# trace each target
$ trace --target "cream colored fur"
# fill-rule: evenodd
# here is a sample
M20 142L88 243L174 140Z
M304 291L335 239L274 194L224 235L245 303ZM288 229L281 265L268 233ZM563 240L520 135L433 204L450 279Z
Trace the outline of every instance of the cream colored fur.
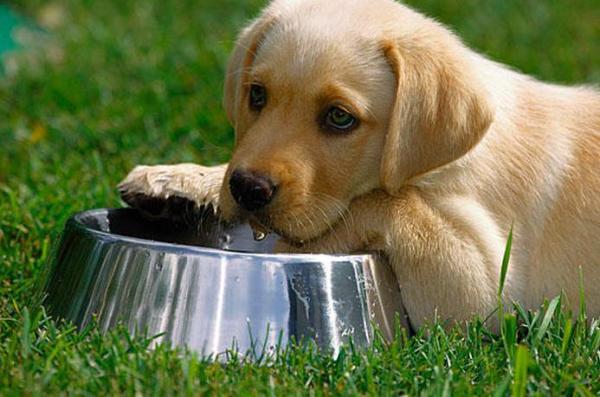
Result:
M460 322L476 315L485 317L494 310L502 255L510 228L514 225L514 245L504 296L505 302L516 301L532 309L563 291L573 308L577 309L580 268L583 276L588 316L600 316L600 94L592 88L559 86L542 83L491 61L469 49L445 27L391 0L275 0L242 34L232 56L225 83L225 107L236 132L234 154L226 171L223 165L198 182L182 184L181 179L196 181L205 168L191 165L136 168L120 186L124 193L163 198L176 194L203 204L208 200L216 203L226 219L242 215L228 191L228 178L233 169L242 168L266 174L280 185L275 199L266 210L251 217L283 236L281 250L319 252L382 251L390 260L402 292L403 301L414 327L436 318ZM341 104L361 120L360 127L346 135L325 133L315 120L328 103ZM259 115L248 109L248 85L257 80L267 88L268 103Z

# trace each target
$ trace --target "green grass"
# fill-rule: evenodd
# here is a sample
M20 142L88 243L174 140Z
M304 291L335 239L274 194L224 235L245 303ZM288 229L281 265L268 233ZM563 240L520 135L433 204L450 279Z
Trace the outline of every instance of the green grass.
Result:
M291 349L272 362L261 365L216 364L165 346L148 350L149 339L132 339L121 329L102 337L93 327L80 333L47 317L34 299L49 252L69 214L88 208L120 205L114 186L134 164L194 161L209 164L227 160L233 135L220 104L224 66L238 28L262 6L262 1L222 0L56 0L17 0L8 2L33 19L44 20L54 10L63 10L63 16L52 24L52 60L26 58L19 71L0 78L0 395L73 393L82 395L129 394L189 394L216 393L239 394L359 394L492 395L555 394L600 395L600 333L597 322L563 315L559 299L551 302L536 315L519 310L503 314L503 337L489 335L480 321L474 320L465 331L444 331L439 324L409 340L401 336L389 346L379 342L366 352L345 348L337 359L306 348ZM451 25L470 45L503 62L547 80L571 83L600 82L600 9L594 0L553 1L519 0L413 1L420 9Z

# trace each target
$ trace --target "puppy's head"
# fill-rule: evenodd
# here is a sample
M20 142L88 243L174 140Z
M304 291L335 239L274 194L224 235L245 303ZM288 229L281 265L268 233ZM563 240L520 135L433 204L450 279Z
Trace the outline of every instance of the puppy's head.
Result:
M225 108L236 132L234 152L224 181L220 204L225 217L247 215L293 242L317 238L342 219L351 199L374 189L383 188L393 194L412 178L444 165L464 155L480 140L491 120L484 93L467 60L467 52L450 33L433 22L390 0L320 1L315 0L273 1L259 19L242 32L230 61L225 84Z

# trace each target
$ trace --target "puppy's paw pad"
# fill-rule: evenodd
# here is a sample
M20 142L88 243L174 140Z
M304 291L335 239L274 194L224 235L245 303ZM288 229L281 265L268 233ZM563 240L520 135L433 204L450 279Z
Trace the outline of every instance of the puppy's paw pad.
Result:
M195 222L208 212L215 214L215 210L209 206L199 206L191 200L182 197L172 196L165 199L141 194L131 194L123 198L128 205L139 210L147 216L153 218L169 219L177 223L182 223L191 224Z
M168 200L163 198L155 197L139 193L131 193L129 192L125 194L121 193L121 197L125 203L134 208L139 209L149 215L156 217L160 217L163 213L164 215Z

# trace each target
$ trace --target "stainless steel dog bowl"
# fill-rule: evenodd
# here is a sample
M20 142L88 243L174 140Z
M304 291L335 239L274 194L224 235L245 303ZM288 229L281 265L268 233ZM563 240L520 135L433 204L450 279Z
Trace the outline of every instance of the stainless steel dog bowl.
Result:
M392 336L395 318L405 319L398 288L386 263L371 255L291 255L270 253L276 237L272 236L261 242L255 241L248 225L223 226L207 213L194 229L165 221L149 220L134 209L100 210L82 212L68 221L47 282L45 304L51 314L83 327L94 318L103 331L123 322L132 333L144 332L148 335L160 335L155 341L170 342L174 346L184 345L205 355L216 355L233 348L242 353L252 350L258 354L277 345L284 346L292 340L314 340L319 347L336 350L351 337L356 346L368 345L373 338L373 323L388 337Z

